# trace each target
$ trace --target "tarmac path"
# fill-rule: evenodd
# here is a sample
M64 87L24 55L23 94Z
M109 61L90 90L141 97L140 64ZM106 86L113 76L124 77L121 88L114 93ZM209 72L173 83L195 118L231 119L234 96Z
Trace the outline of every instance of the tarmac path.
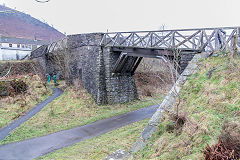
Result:
M157 105L147 107L131 112L105 119L101 120L82 126L58 132L44 136L26 140L14 143L11 143L0 146L0 160L28 160L36 158L44 155L54 151L74 144L87 139L93 138L116 129L130 124L139 121L149 118L154 114L158 107Z
M48 97L47 99L42 102L38 104L23 116L20 118L16 120L7 126L3 128L0 129L0 141L1 141L7 137L14 129L18 127L23 123L32 117L39 112L43 108L48 104L51 102L63 93L63 91L57 88L53 88L53 95ZM0 155L0 160L1 158L1 153Z

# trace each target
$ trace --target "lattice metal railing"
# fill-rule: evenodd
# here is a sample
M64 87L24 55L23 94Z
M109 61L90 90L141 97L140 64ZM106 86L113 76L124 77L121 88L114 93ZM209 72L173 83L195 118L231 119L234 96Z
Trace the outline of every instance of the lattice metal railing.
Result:
M105 47L109 46L114 47L122 47L145 48L153 48L157 49L160 48L167 49L188 49L202 51L206 51L210 52L226 50L227 51L232 51L234 48L234 44L238 43L239 31L239 27L224 27L222 28L210 28L190 29L170 30L150 31L128 32L117 32L105 33L101 41L100 45Z

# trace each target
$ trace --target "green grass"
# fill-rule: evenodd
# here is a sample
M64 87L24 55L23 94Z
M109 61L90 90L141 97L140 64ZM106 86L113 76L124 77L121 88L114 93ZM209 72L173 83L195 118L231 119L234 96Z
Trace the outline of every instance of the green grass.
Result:
M37 159L46 160L53 160L74 159L95 160L99 160L105 158L110 154L120 148L125 150L128 151L139 136L141 132L144 128L148 121L148 119L146 120L140 121L118 129L108 133L102 135L76 144L66 148L64 148L49 154L39 158Z
M94 102L90 95L83 89L78 89L70 88L66 91L59 97L49 104L44 108L37 114L22 125L13 132L0 143L2 144L19 141L31 138L45 135L59 131L72 128L78 126L84 125L90 123L106 118L107 118L121 114L135 110L152 105L157 102L147 101L136 101L122 104L108 105L97 106ZM160 102L163 96L158 96L158 102Z
M26 76L21 76L17 78L20 79L24 81L27 85L27 89L26 93L14 96L15 97L10 97L10 96L0 99L0 128L1 128L9 124L18 118L22 116L36 105L44 100L49 96L52 94L52 90L48 88L45 87L38 76L34 75L35 76L24 75Z
M203 152L207 144L212 145L217 143L218 138L223 132L223 125L238 126L230 131L240 133L238 129L240 125L240 72L239 74L240 66L240 60L233 60L227 57L222 58L218 57L214 58L209 58L201 62L201 70L191 76L181 91L180 94L182 101L180 108L181 115L187 118L185 124L179 129L170 130L168 129L174 122L171 115L167 113L165 113L161 121L158 132L154 134L146 147L134 155L134 159L156 159L169 160L182 159L186 160L191 159L204 159ZM209 80L206 74L214 67L218 68L213 73Z

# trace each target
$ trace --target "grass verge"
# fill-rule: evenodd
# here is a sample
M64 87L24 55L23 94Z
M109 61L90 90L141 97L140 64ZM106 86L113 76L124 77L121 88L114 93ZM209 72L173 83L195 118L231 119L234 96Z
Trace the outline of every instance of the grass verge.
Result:
M102 119L107 118L128 112L149 106L161 101L162 96L158 96L158 100L154 101L139 101L131 102L123 104L107 105L97 106L94 102L92 97L83 89L75 88L70 88L62 95L49 104L44 108L37 114L22 125L18 128L2 141L1 140L0 144L2 144L19 141L35 137L42 136L59 131L83 125L97 121ZM156 99L156 97L153 98Z
M125 150L129 150L147 123L149 119L141 121L140 121L118 129L100 136L81 142L66 148L64 148L49 154L42 157L38 158L38 160L48 160L73 159L83 159L85 160L90 159L88 160L102 159L106 157L113 152L120 148Z
M166 159L170 160L181 159L187 160L188 159L204 159L203 151L208 143L210 146L217 143L220 136L228 129L231 134L240 134L240 72L239 74L240 66L240 59L234 60L228 57L211 57L201 62L201 70L191 76L181 91L180 96L183 101L180 106L180 114L184 122L180 126L175 118L175 121L172 114L165 113L158 128L158 132L154 134L146 147L134 155L134 159Z

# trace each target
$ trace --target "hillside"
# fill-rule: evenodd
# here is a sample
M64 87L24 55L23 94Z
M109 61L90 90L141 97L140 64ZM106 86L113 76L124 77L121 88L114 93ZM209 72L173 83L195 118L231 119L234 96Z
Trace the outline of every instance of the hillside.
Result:
M143 150L138 152L134 155L134 159L158 159L169 160L182 159L186 160L193 159L199 160L204 159L208 160L213 159L226 159L227 156L229 159L238 160L240 156L240 92L239 81L240 75L239 71L240 67L240 59L234 59L229 56L220 55L219 57L211 57L201 62L201 69L196 73L190 77L180 93L181 102L179 108L179 115L176 114L176 107L172 111L164 113L157 131L152 137L147 145Z
M52 41L56 41L64 37L64 36L65 35L58 31L54 28L34 18L29 15L12 9L4 6L0 5L0 11L5 11L7 10L9 12L0 12L0 35L10 37L16 37L20 38L33 39L35 38L39 40L42 40L50 42Z

